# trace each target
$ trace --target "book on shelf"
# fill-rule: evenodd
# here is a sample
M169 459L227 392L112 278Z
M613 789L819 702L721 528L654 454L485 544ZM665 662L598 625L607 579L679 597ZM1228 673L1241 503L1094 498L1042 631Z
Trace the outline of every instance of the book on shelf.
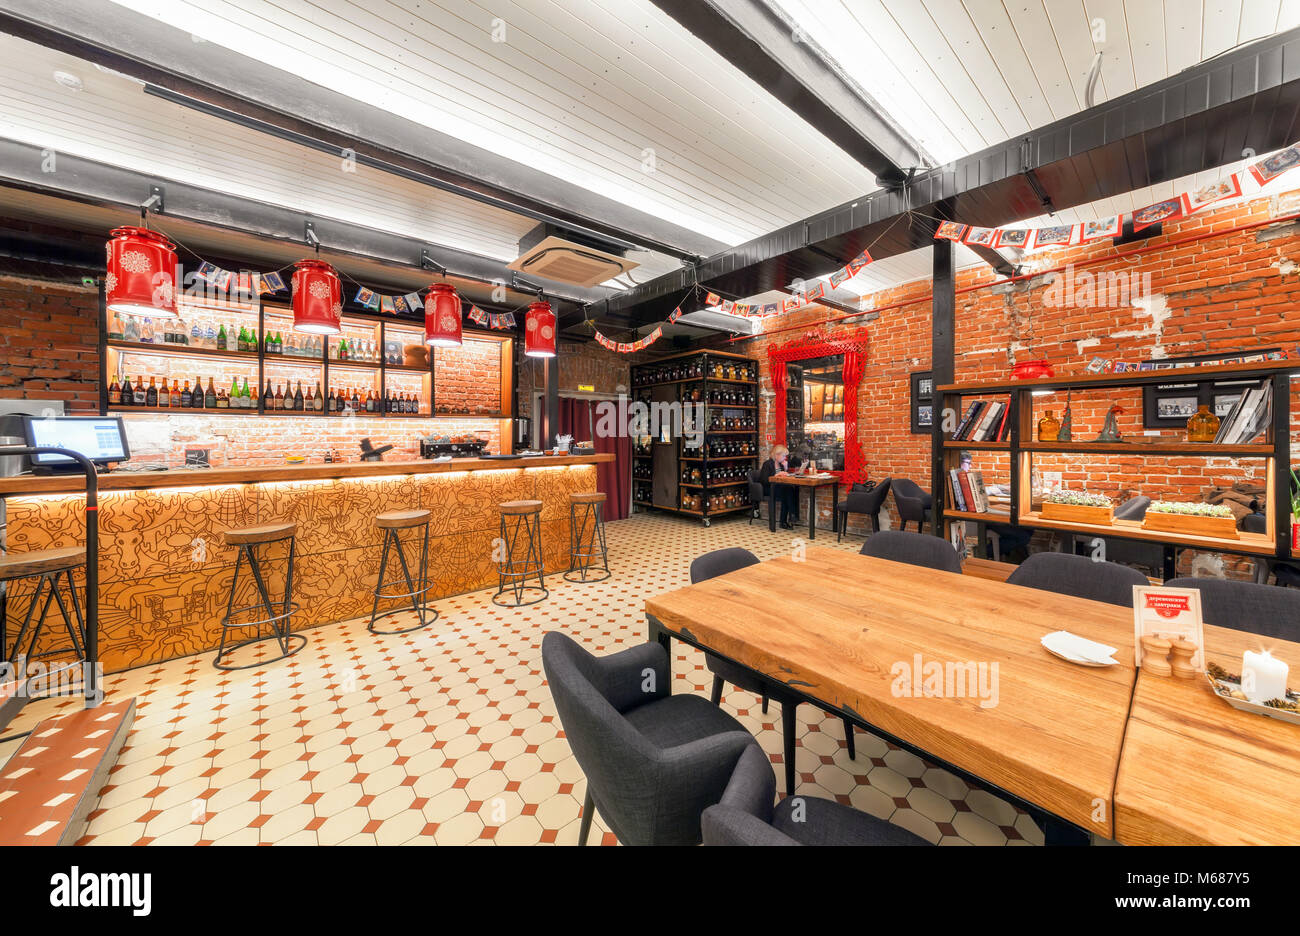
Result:
M958 471L958 480L961 489L963 501L967 505L966 510L973 512L978 511L974 497L973 490L970 480L971 471Z
M967 507L963 497L959 477L960 471L957 469L950 469L948 480L949 484L950 500L956 510L962 511L966 511Z
M983 478L982 471L973 470L968 472L976 512L983 513L989 512L989 501Z
M989 512L989 501L981 470L972 470L949 469L949 489L953 506L957 510L965 512L985 513Z
M951 436L951 441L971 441L976 442L1003 441L1008 437L1010 405L1008 401L974 401L968 407L965 415Z
M952 435L952 440L960 440L965 437L965 433L976 414L980 410L982 405L980 401L975 401L970 404L964 417L955 430Z
M1247 444L1267 428L1272 408L1272 385L1270 380L1266 379L1244 390L1227 415L1221 420L1219 430L1214 441L1220 444Z
M977 441L990 441L1000 423L1001 414L1006 404L999 402L993 402L987 408L979 426L972 438Z

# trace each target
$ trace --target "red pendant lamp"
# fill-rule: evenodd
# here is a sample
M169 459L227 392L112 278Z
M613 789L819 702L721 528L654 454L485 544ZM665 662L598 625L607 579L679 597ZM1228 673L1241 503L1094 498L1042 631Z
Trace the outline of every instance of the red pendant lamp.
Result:
M293 329L298 332L327 335L339 334L341 330L342 298L341 281L337 273L329 263L313 259L297 261L292 279L292 306L294 318Z
M107 311L121 314L154 316L165 318L176 316L175 274L177 259L173 244L161 234L142 227L125 226L111 230L111 238L107 243L107 257L105 285Z
M452 286L444 281L430 285L425 300L425 343L437 347L458 347L462 345L462 301Z
M531 303L526 314L525 331L525 356L547 358L556 356L556 317L549 303L544 301Z

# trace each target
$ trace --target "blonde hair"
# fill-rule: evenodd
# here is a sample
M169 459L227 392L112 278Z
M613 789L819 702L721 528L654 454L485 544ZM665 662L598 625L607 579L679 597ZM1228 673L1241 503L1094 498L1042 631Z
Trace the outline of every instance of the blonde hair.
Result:
M775 445L770 451L770 456L773 461L779 460L780 458L789 454L789 451L787 447L783 445Z

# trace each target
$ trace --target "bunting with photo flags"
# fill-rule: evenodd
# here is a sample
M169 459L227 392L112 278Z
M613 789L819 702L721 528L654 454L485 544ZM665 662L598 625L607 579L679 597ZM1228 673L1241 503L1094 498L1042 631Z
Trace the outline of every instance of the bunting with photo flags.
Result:
M954 221L941 221L933 238L955 241L974 247L1012 247L1024 250L1079 245L1100 239L1120 237L1127 217L1136 233L1159 223L1185 218L1211 204L1243 195L1243 182L1248 176L1262 187L1300 164L1300 142L1251 164L1244 169L1227 177L1130 212L1073 224L1025 228L985 228ZM837 283L832 275L832 287Z

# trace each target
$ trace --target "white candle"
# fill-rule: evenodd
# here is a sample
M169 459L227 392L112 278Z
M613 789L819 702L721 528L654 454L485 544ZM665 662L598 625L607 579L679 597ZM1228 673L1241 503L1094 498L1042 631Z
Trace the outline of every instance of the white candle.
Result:
M1242 690L1250 701L1258 703L1285 698L1288 674L1288 666L1284 661L1272 657L1268 650L1258 653L1247 651L1243 655L1242 674Z

